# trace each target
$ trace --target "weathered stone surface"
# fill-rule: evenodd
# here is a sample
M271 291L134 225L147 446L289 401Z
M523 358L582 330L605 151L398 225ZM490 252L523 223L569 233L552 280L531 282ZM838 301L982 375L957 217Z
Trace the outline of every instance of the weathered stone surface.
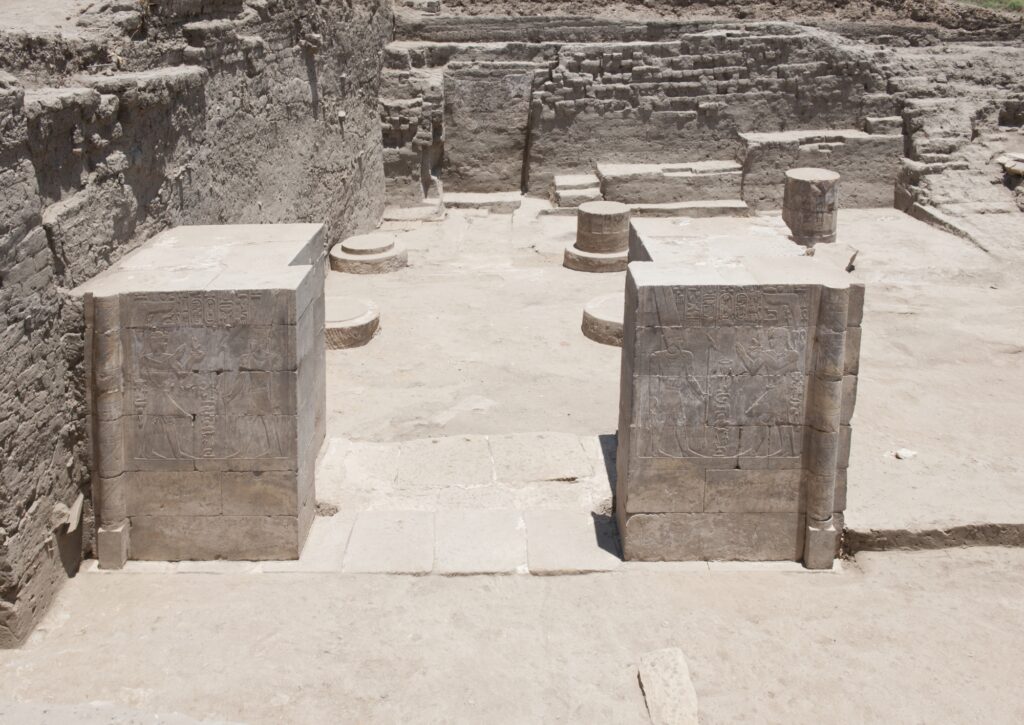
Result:
M435 529L433 512L419 511L392 512L387 511L369 511L360 513L356 520L344 559L343 571L350 573L426 574L430 572L434 563L434 539Z
M497 573L501 574L524 573L527 569L527 546L526 525L519 510L450 510L437 512L435 520L435 571L440 574L453 575Z
M786 171L782 216L791 231L794 241L805 246L812 246L819 243L831 243L836 241L836 226L839 201L839 174L825 169L809 168L799 168Z
M700 560L800 560L803 554L804 516L796 513L681 513L637 514L628 518L623 536L624 557L628 560L661 561Z
M581 328L584 335L591 339L604 344L621 347L623 334L622 322L624 303L624 297L622 293L614 293L600 296L591 300L584 306L583 317Z
M840 435L842 413L853 383L843 381L846 332L849 328L851 287L844 274L810 257L744 258L728 267L661 267L656 256L650 261L630 264L627 281L618 448L617 516L626 559L678 560L693 559L802 559L806 526L822 524L843 508L836 503L837 476L848 460L849 434ZM633 254L651 260L639 236ZM810 556L818 562L820 535Z
M130 524L128 520L124 520L116 524L101 526L97 530L97 559L101 568L118 569L122 567L129 556L129 546Z
M652 725L697 725L699 721L699 710L697 694L693 685L685 655L680 648L668 648L643 654L638 664L638 675L645 699Z
M535 64L515 61L455 62L448 64L444 71L445 183L454 191L482 192L519 190L524 179L523 162Z
M221 516L132 516L130 555L132 559L153 560L201 560L224 559L238 560L295 559L299 557L301 545L298 519L294 516Z
M578 249L574 244L570 244L565 249L563 261L563 266L576 271L602 273L609 273L625 271L628 261L628 255L626 251L607 253L598 253L588 252Z
M378 308L373 302L348 297L330 296L325 298L326 321L325 326L326 342L328 349L345 349L366 345L380 330L380 313Z
M537 510L527 511L524 516L528 535L528 558L530 573L537 575L573 574L609 570L619 567L618 544L612 522L578 509L568 510Z
M611 201L592 201L580 205L577 211L577 230L575 246L580 251L603 254L625 251L628 246L630 209L624 204Z
M801 487L803 472L799 468L792 470L708 470L703 510L710 512L746 512L753 513L800 511Z
M313 500L312 468L325 428L325 376L322 229L317 225L244 225L176 228L162 234L77 291L99 301L88 326L99 343L91 346L97 370L97 410L92 417L101 481L115 481L127 513L144 543L127 547L131 556L192 559L296 557L310 522ZM259 263L257 272L240 276L235 265ZM252 551L245 551L245 531L253 531ZM221 517L235 523L211 523ZM238 282L252 288L232 288Z

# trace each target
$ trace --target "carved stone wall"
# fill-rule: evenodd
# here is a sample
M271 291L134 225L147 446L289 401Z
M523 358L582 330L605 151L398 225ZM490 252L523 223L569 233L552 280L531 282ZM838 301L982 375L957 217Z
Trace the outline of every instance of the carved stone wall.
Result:
M747 259L745 268L665 269L650 261L629 264L624 325L616 509L625 558L641 560L802 560L810 567L830 566L837 546L845 500L845 469L850 445L849 424L855 393L863 288L806 256L789 259Z
M119 567L127 559L297 559L315 510L313 468L325 431L324 272L322 226L309 224L175 228L158 236L103 275L78 289L86 298L94 498L99 515L98 550L101 567Z

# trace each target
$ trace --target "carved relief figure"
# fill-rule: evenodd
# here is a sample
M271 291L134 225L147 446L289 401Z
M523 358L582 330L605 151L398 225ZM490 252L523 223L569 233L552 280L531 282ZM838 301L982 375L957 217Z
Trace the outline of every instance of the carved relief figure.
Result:
M192 458L192 440L182 440L176 418L191 417L192 413L180 399L192 384L186 372L193 363L202 358L202 352L196 340L192 339L188 345L183 344L170 351L167 333L157 330L146 334L143 344L143 351L139 359L135 403L139 420L141 449L138 453L140 458L173 459Z

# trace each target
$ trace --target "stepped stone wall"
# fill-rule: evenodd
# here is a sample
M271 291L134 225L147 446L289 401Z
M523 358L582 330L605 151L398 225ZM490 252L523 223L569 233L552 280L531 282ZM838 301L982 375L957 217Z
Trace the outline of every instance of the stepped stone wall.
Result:
M745 145L739 133L793 128L862 129L867 117L891 117L896 111L884 78L866 54L843 44L839 36L783 23L755 23L715 29L697 24L660 27L618 27L619 40L609 41L612 31L599 23L582 31L597 41L556 43L548 38L553 31L539 32L540 42L461 42L462 35L449 27L432 34L440 40L399 40L388 47L381 112L388 167L389 197L406 201L424 187L421 169L437 165L438 147L443 147L445 177L451 190L490 191L523 188L544 191L556 173L588 172L596 162L644 163L714 159L740 160ZM455 128L466 128L464 94L457 90L468 77L491 78L489 115L473 127L472 141ZM528 107L522 100L532 67ZM658 40L634 39L649 35L668 36ZM496 177L488 176L497 165L504 168ZM504 38L501 24L491 32Z
M96 4L82 16L76 36L0 30L0 647L21 641L44 611L58 585L94 545L86 452L81 302L64 295L166 227L188 223L325 221L329 240L375 225L383 208L383 170L378 109L381 51L391 31L391 6L381 1L260 3L179 0L150 4L147 11L124 11L124 4ZM80 493L86 497L82 525L68 538L65 518Z

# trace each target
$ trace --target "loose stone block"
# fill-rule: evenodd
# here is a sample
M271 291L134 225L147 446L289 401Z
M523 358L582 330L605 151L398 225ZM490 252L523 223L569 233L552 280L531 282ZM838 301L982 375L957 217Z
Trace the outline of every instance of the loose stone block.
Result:
M90 415L101 494L101 524L118 526L115 516L121 509L132 523L119 534L127 540L129 529L136 537L124 548L134 559L297 558L311 520L313 503L312 470L325 429L324 260L321 225L182 226L162 233L74 292L93 295L92 319L87 321L91 355L86 362L97 389ZM103 492L120 496L103 501Z
M851 286L845 274L811 257L745 258L726 268L661 266L648 250L637 249L650 261L630 263L627 277L617 463L616 513L626 559L648 560L726 559L799 560L805 555L806 521L819 525L845 506L845 497L836 499L839 471L848 462L849 428L843 424L843 412L855 392L843 375Z
M805 246L812 246L818 243L830 243L836 240L836 222L838 206L838 185L840 177L838 173L824 169L808 168L797 168L786 171L786 177L783 204L783 219L790 228L794 241Z
M101 526L97 529L97 556L99 567L105 569L121 569L128 558L129 552L129 540L130 522L126 519L116 524Z
M640 659L638 673L652 725L699 725L699 711L697 695L691 679L685 656L680 648L668 648L644 654Z

